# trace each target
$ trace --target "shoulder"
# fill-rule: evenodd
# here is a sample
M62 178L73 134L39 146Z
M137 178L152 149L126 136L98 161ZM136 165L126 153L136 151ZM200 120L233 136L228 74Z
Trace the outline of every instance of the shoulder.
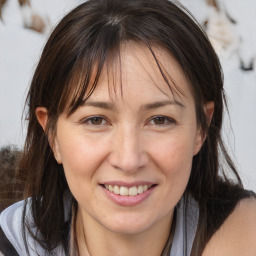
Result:
M0 218L0 229L2 229L3 236L6 238L4 243L0 244L3 248L0 247L0 251L4 252L5 248L9 246L13 247L17 253L17 255L21 255L23 256L27 255L31 256L40 255L46 255L44 250L37 242L34 238L37 233L37 229L34 224L33 219L31 212L31 198L18 202L10 206L1 213ZM16 254L4 254L4 256L14 255ZM27 230L26 226L29 226L31 230ZM23 222L23 218L27 222L25 223Z
M35 225L31 209L31 205L32 201L30 197L28 199L21 201L10 206L6 209L0 214L0 256L2 256L1 253L5 256L13 256L17 255L28 256L35 256L42 255L46 256L51 255L65 255L65 251L62 245L58 246L51 251L45 249L43 245L37 241L41 241L41 237L40 233ZM8 250L9 246L18 254L10 254ZM1 234L5 241L1 243ZM26 223L23 223L23 219L25 219Z
M3 211L0 216L0 228L2 237L4 237L1 242L1 246L0 250L4 250L6 246L8 247L13 246L17 252L19 252L23 251L22 244L23 239L22 234L22 215L24 203L25 202L21 201L12 205Z
M216 233L213 236L208 243L203 253L203 256L238 256L242 255L247 256L251 256L256 255L256 199L252 198L247 198L239 201L234 210L227 218Z
M17 252L11 243L8 239L5 234L1 228L0 226L0 256L18 256L18 253Z

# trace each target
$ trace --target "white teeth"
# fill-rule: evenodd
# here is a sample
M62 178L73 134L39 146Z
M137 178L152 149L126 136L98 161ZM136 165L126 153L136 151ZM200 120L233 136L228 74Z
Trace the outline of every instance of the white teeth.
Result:
M127 187L125 187L121 186L120 189L120 195L125 196L127 196L129 193L129 191Z
M138 185L138 191L137 189L138 194L142 194L144 192L143 187L141 184L139 187Z
M137 187L135 186L131 187L129 189L129 196L136 196L137 194Z
M115 194L123 196L138 196L136 195L141 194L150 188L153 185L147 186L149 185L144 185L134 186L129 188L124 186L120 186L120 187L116 185L104 185L105 188L111 192L113 192Z
M116 184L113 189L113 191L115 194L119 194L120 193L120 189L118 185L117 187Z

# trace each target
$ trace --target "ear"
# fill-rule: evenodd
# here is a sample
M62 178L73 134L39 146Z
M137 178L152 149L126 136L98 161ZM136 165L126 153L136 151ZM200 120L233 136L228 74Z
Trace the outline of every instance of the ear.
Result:
M45 131L46 131L46 127L48 120L48 110L44 107L37 107L35 112L37 119L39 123L43 129Z
M199 126L197 132L195 139L194 148L194 155L196 155L200 150L206 138L207 134L204 134L200 128ZM211 101L204 104L204 111L207 121L208 127L210 126L212 118L214 111L214 102Z
M46 129L48 121L48 110L44 107L37 107L35 112L36 114L37 119L42 128L43 128L44 132L46 132ZM58 143L57 142L56 137L53 141L51 138L51 133L49 133L48 136L48 140L51 148L54 154L54 156L57 162L60 164L62 163L61 160Z
M210 126L214 111L214 108L215 106L213 101L211 101L204 104L204 110L207 120L208 124L208 128Z

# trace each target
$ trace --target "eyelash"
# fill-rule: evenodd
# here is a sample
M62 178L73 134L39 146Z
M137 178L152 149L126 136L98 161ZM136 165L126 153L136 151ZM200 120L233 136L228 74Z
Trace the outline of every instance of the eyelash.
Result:
M164 127L173 124L177 123L176 122L174 119L166 116L154 116L150 118L149 121L146 122L146 124L153 125L159 127ZM82 123L88 125L92 126L99 127L103 125L108 125L109 123L106 119L105 117L101 116L92 116L83 120ZM94 121L100 121L100 123L98 124L93 124L92 122ZM163 123L155 123L158 119L158 121L163 121ZM150 123L153 122L155 122L154 123Z
M154 123L151 125L157 126L161 126L159 127L165 126L172 125L170 124L174 124L177 122L174 119L166 116L155 116L151 118L150 119L147 123L149 123L153 121L156 121L158 119L163 119L164 123L158 124Z
M108 124L108 122L105 117L101 116L93 116L89 117L83 120L82 123L88 125L94 126L97 127L97 126L99 127L106 124ZM99 124L94 124L92 123L93 119L95 122L95 119L100 119L101 121L101 123ZM103 124L102 123L102 122L106 122Z

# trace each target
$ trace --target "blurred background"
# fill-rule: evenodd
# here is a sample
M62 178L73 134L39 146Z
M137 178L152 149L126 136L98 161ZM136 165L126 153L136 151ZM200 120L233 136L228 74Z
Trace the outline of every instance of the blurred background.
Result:
M223 131L223 136L230 152L234 159L246 188L256 190L256 80L256 1L250 0L179 0L195 17L207 33L221 61L224 73L225 85L229 107L229 115L226 110ZM50 33L59 20L69 11L83 1L73 0L0 0L0 135L0 148L9 145L14 145L21 149L26 133L26 127L22 115L26 93L42 49Z

